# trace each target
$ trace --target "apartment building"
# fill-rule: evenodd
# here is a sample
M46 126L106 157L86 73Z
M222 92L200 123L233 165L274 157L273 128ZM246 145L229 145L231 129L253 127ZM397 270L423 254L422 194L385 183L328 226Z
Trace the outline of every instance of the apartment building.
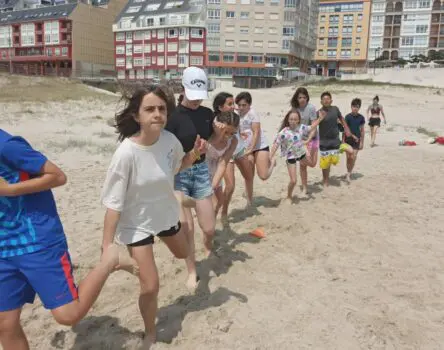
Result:
M309 63L312 59L316 41L316 34L314 30L317 20L318 0L303 1L299 0L207 0L207 44L208 48L207 61L209 75L220 77L275 77L279 67L298 67L303 71L307 71Z
M315 60L317 68L317 74L327 76L335 76L339 73L355 73L367 65L367 54L371 4L370 0L364 0L360 1L348 0L335 1L329 0L321 0L319 7L319 11L317 49L315 55Z
M374 0L372 4L372 12L371 19L369 49L369 59L372 60L379 58L386 61L396 61L400 58L408 60L412 55L423 55L427 56L431 51L444 52L444 4L439 0L418 0L388 1Z
M205 63L206 39L205 16L205 7L203 2L192 0L130 0L127 5L118 16L113 27L115 38L115 62L118 79L143 79L164 78L169 79L179 78L183 70L189 66L198 66L203 67Z
M114 74L114 40L111 27L115 17L121 10L125 4L125 0L111 0L95 5L84 3L75 3L50 6L41 6L19 10L7 11L0 13L0 70L12 73L35 75L84 76Z

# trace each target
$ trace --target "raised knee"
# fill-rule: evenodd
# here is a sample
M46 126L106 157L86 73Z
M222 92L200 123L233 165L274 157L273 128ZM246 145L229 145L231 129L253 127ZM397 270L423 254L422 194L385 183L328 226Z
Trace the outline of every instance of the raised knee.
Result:
M57 323L58 323L65 326L74 326L81 320L81 316L79 312L77 311L72 311L68 313L66 312L53 312L53 316Z

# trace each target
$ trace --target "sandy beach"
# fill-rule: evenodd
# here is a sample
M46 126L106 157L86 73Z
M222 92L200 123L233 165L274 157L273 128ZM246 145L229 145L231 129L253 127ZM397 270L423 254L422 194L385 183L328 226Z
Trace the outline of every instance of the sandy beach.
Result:
M255 179L255 208L245 212L241 177L237 175L237 186L231 207L230 228L224 230L218 221L214 257L199 264L201 282L195 295L190 295L185 287L186 271L184 262L175 260L165 246L156 240L155 250L160 279L157 349L223 350L310 349L444 349L444 275L442 264L444 257L444 228L443 224L444 192L444 146L427 144L427 138L433 133L444 136L444 90L377 85L340 85L307 86L312 101L318 108L321 92L328 89L333 95L333 102L344 114L350 111L350 101L355 97L363 99L363 113L377 93L388 117L388 125L381 128L374 148L369 147L369 129L364 150L359 153L354 181L349 185L344 182L345 156L332 171L332 187L322 190L320 168L309 169L309 199L297 200L293 206L280 203L285 194L288 178L285 160L279 159L275 172L266 183ZM104 210L99 199L107 167L116 146L116 135L106 122L115 114L118 97L67 81L36 78L11 78L3 75L0 79L0 127L11 133L23 136L62 168L68 176L68 185L54 190L69 244L77 281L99 260ZM38 301L24 308L22 319L32 349L46 350L57 349L90 350L113 349L136 349L140 346L143 326L137 303L139 288L137 279L123 272L116 272L111 276L98 300L85 319L73 328L58 325ZM269 142L273 139L295 87L281 87L267 90L252 90L253 106L260 114ZM248 234L257 227L263 227L268 237L260 241ZM400 139L417 141L417 147L398 147ZM203 257L201 240L196 238L199 261ZM21 97L10 92L12 86L25 94ZM226 91L236 94L242 90L227 86Z

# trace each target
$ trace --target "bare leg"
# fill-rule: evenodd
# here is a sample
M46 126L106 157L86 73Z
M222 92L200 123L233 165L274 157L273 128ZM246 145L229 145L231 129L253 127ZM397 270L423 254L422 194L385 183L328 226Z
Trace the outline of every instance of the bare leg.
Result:
M222 185L215 190L212 200L213 198L213 205L215 212L215 217L217 217L218 213L224 202L225 197L224 195Z
M254 171L254 157L251 163L248 157L243 157L238 159L235 162L241 173L241 174L245 181L245 188L247 199L248 206L252 204L253 196Z
M156 331L155 322L157 311L157 300L159 289L159 281L157 269L154 258L153 249L153 244L137 247L130 247L130 251L132 256L137 262L140 267L140 273L139 277L140 285L139 308L144 322L145 330L144 349L149 349L156 341Z
M322 169L323 181L323 183L324 187L328 187L329 185L329 181L330 167L326 169Z
M102 254L101 260L95 268L80 282L78 290L78 299L70 303L52 310L51 311L56 321L61 324L66 325L75 325L86 315L97 298L110 274L114 271L116 267L127 270L137 264L134 260L119 253L119 247L112 243Z
M273 171L276 164L276 161L271 162L270 157L270 152L268 151L258 151L254 154L257 173L260 179L265 181L266 180L271 176Z
M196 212L199 225L203 233L203 237L205 252L205 256L208 257L211 253L214 235L215 233L215 219L211 196L206 198L196 201Z
M21 308L15 310L3 312L0 312L0 344L4 350L29 350L29 345L23 330L20 323Z
M233 193L234 193L235 183L234 163L231 162L227 164L227 166L226 171L224 175L224 181L225 185L224 192L224 200L222 208L221 217L222 222L225 224L228 222L228 209Z
M307 168L309 163L304 159L300 162L300 173L302 185L302 189L301 194L304 199L307 195L308 175L308 173Z
M377 131L379 127L377 126L373 126L372 129L371 144L373 147L375 144L375 143Z
M287 190L287 196L286 200L288 203L292 203L293 191L297 183L297 173L296 168L297 170L297 165L295 164L287 164L288 173L290 178L290 179Z
M188 255L186 259L186 263L188 274L186 285L189 290L193 291L197 286L197 276L195 258L195 250L194 227L194 221L191 209L187 208L182 208L180 215L180 219L182 226L184 232L187 239L188 245Z
M347 180L349 181L351 180L351 176L356 160L358 154L358 150L354 150L354 153L351 155L347 154Z

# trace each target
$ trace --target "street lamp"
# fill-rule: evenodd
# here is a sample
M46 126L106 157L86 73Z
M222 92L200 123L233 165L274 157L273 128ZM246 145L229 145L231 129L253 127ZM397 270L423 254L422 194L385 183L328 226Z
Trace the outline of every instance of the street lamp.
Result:
M373 72L375 76L376 62L376 61L379 56L379 52L380 54L381 47L379 47L375 49L375 53L374 66L374 72Z

